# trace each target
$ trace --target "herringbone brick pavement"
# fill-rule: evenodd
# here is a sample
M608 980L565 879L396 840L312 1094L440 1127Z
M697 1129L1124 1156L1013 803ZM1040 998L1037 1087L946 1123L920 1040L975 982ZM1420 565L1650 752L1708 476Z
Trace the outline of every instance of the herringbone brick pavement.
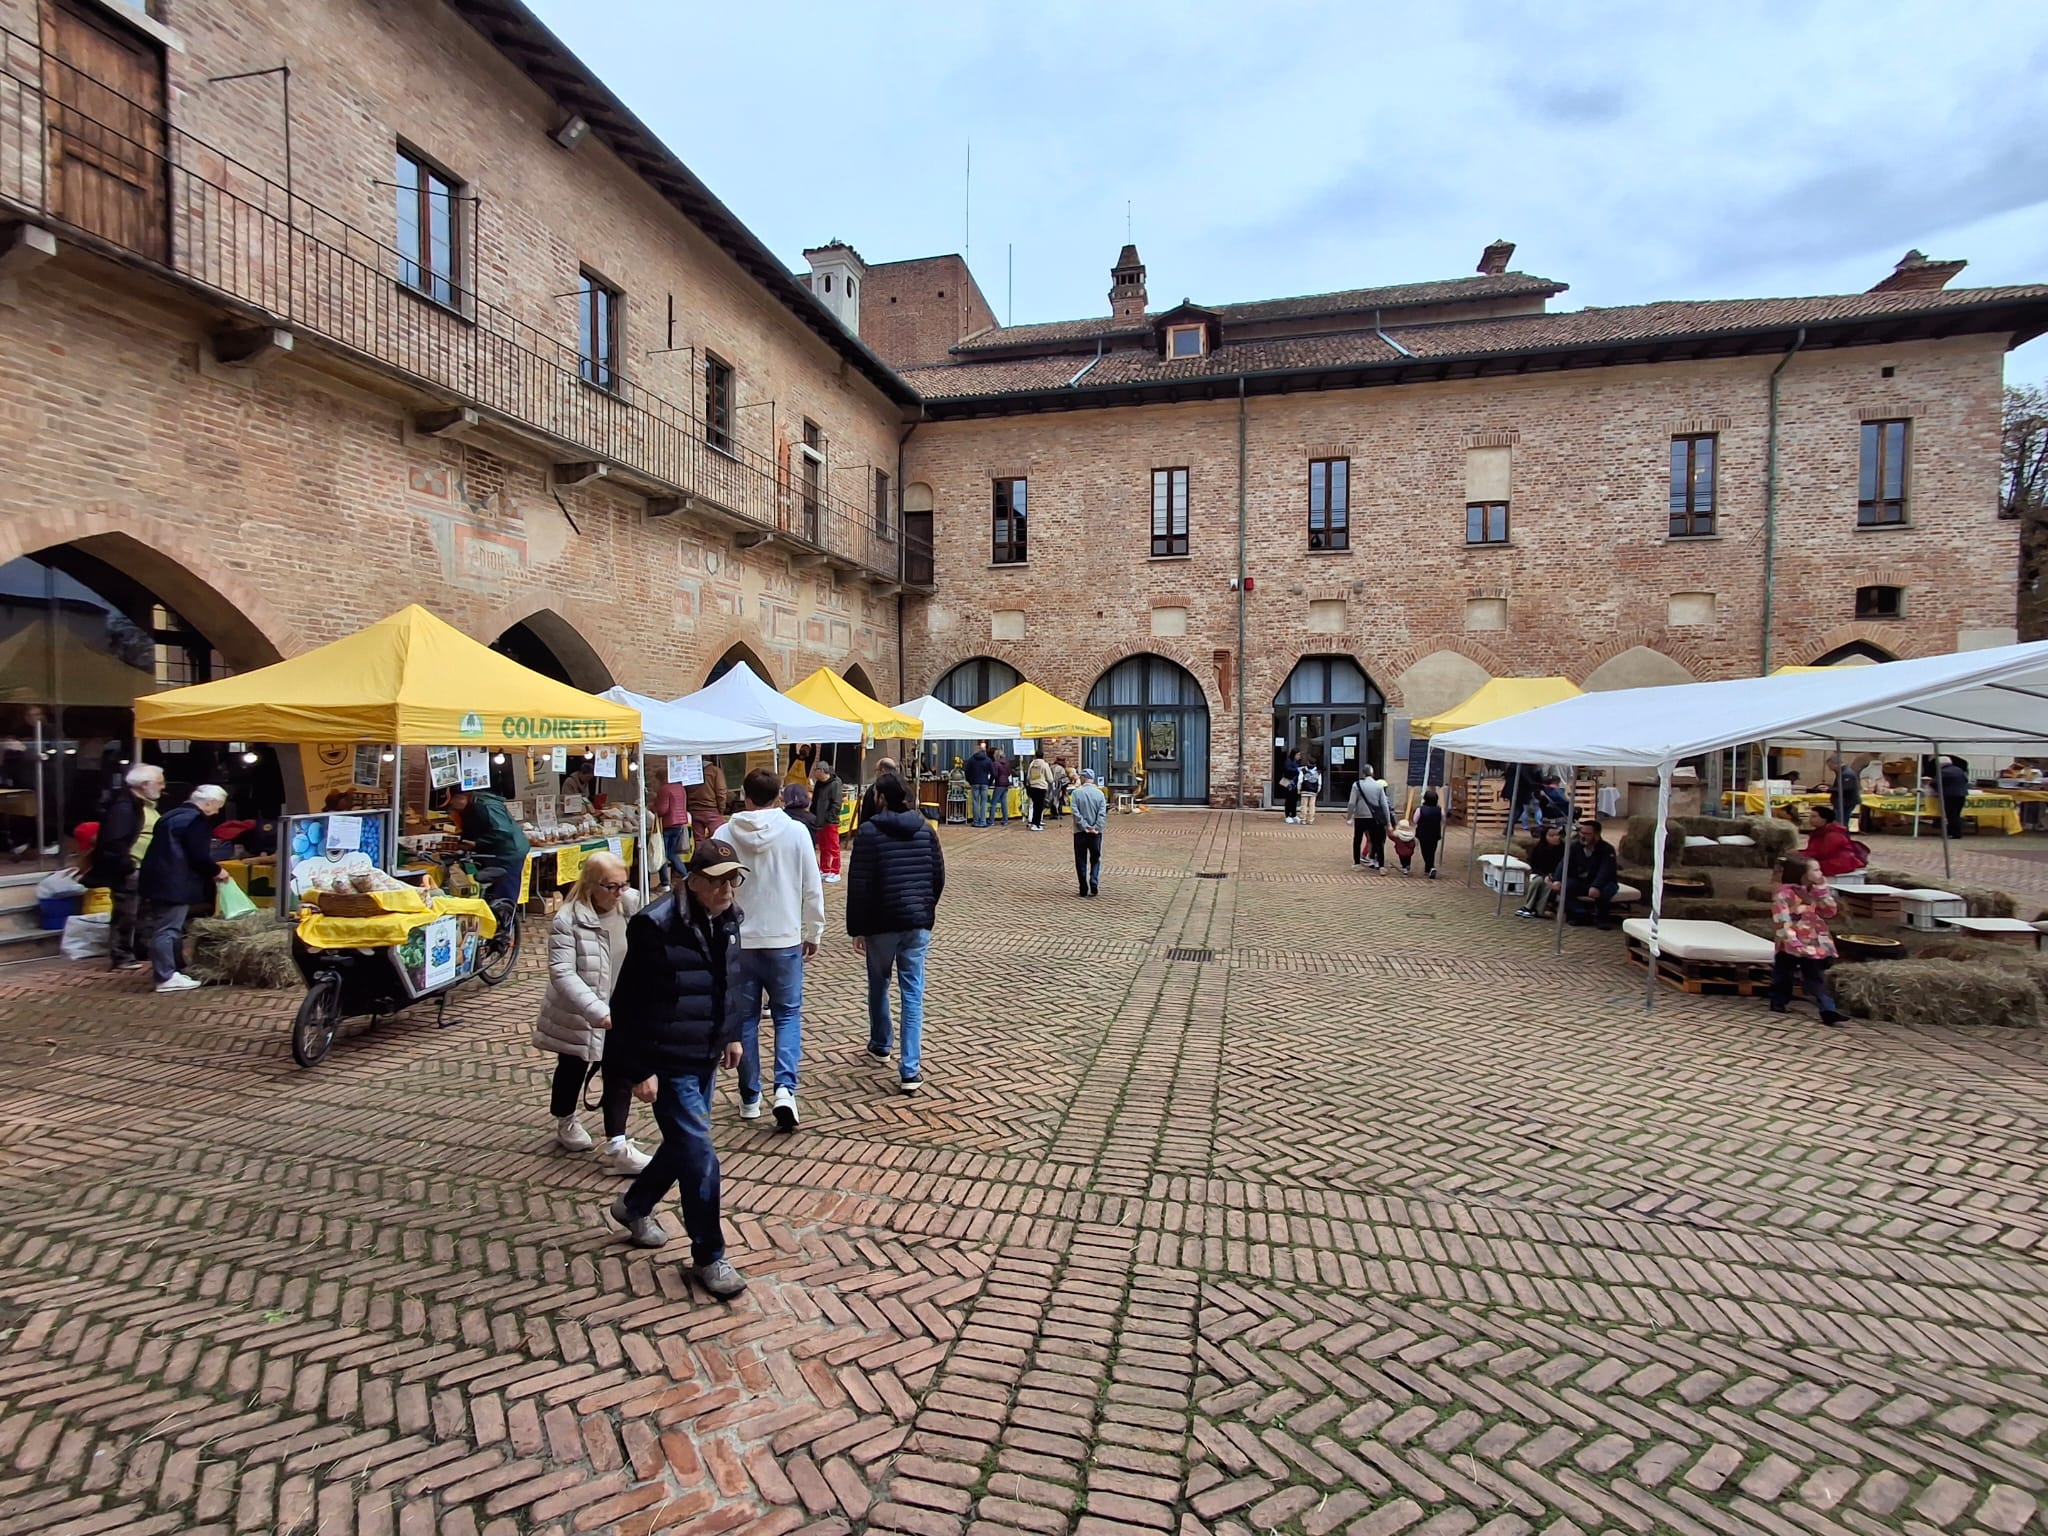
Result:
M619 1245L596 1222L616 1184L552 1145L542 1059L526 1043L539 975L431 1014L352 1034L312 1073L289 1063L289 996L211 991L160 1000L129 981L53 967L0 970L0 1532L632 1533L1205 1534L2038 1532L2048 1503L2048 1044L2037 1033L1817 1025L1746 1001L1643 996L1612 935L1497 920L1483 890L1354 872L1344 825L1165 811L1112 822L1104 896L1079 901L1062 832L946 830L951 879L931 974L925 1094L906 1099L864 1059L862 969L836 933L811 969L801 1133L785 1138L719 1111L730 1230L752 1288L730 1307L694 1291L678 1244L651 1256ZM2030 840L1965 840L1958 876L2048 896ZM1939 872L1938 843L1883 839L1880 860Z

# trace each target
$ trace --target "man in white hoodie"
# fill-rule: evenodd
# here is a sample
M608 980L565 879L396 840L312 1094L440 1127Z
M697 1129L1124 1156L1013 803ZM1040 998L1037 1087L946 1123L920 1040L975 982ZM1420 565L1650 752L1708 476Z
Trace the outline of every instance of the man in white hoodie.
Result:
M782 778L771 770L759 768L746 776L743 787L748 808L732 816L721 831L749 869L740 930L742 950L737 1007L742 1020L742 1055L739 1073L742 1118L758 1118L762 1105L759 1023L764 993L772 1012L775 1039L773 1113L781 1132L792 1132L800 1122L796 1094L800 1062L804 962L816 952L824 930L825 910L820 871L809 831L782 809Z

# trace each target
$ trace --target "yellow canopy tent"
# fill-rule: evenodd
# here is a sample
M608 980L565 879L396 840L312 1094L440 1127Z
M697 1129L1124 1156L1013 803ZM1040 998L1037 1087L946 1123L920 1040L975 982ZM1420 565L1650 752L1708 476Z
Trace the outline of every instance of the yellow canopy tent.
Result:
M1413 735L1430 737L1456 730L1482 725L1579 695L1582 690L1564 677L1490 678L1480 689L1453 708L1432 717L1412 719L1410 728Z
M244 739L277 743L375 743L525 747L579 743L635 743L643 736L639 711L592 696L533 672L461 632L416 604L343 639L250 673L136 699L136 733L142 737L209 740Z
M1104 737L1112 735L1111 721L1069 704L1029 682L1023 682L978 708L966 711L970 717L1009 737L1036 739L1061 736Z
M785 696L823 714L862 725L870 742L879 738L922 738L923 724L917 717L902 713L865 694L829 668L822 667L785 691Z
M52 636L49 626L37 622L0 641L0 703L58 703L71 708L128 708L155 683L150 669L132 666L67 630ZM55 688L51 688L54 661Z

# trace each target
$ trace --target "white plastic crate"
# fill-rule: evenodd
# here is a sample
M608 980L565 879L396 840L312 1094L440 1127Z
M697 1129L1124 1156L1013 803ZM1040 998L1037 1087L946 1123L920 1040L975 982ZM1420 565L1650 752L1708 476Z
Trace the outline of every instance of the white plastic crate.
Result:
M1941 927L1941 919L1967 916L1967 903L1964 898L1932 888L1903 889L1899 893L1906 925L1917 930L1934 931Z

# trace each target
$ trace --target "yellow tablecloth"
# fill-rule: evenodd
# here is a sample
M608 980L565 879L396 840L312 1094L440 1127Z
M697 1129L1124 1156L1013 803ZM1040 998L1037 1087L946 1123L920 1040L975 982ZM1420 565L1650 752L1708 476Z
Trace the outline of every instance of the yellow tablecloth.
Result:
M2009 835L2017 835L2022 831L2017 801L2011 794L1973 794L1964 803L1963 818L1981 830L1993 830ZM1864 810L1881 817L1902 819L1910 823L1917 811L1926 819L1938 821L1943 813L1939 800L1932 796L1887 795L1866 797L1863 803Z
M389 911L371 918L341 918L325 916L313 908L303 909L298 924L298 936L311 948L363 948L401 945L410 932L446 916L477 916L482 937L487 939L495 935L496 925L488 903L478 898L437 895L432 904L422 903L419 911Z
M533 874L535 859L543 855L553 855L556 860L556 886L564 888L574 884L590 854L601 851L612 851L629 865L633 862L636 839L631 835L614 838L600 837L573 843L540 847L531 850L522 872L519 900L522 904L531 899L533 892Z
M1802 792L1788 795L1772 795L1770 802L1773 815L1786 814L1812 806L1830 804L1831 796L1827 793ZM1743 812L1750 815L1762 815L1765 809L1764 796L1761 788L1752 787L1742 791L1725 791L1721 797L1725 806L1734 806L1739 799Z

